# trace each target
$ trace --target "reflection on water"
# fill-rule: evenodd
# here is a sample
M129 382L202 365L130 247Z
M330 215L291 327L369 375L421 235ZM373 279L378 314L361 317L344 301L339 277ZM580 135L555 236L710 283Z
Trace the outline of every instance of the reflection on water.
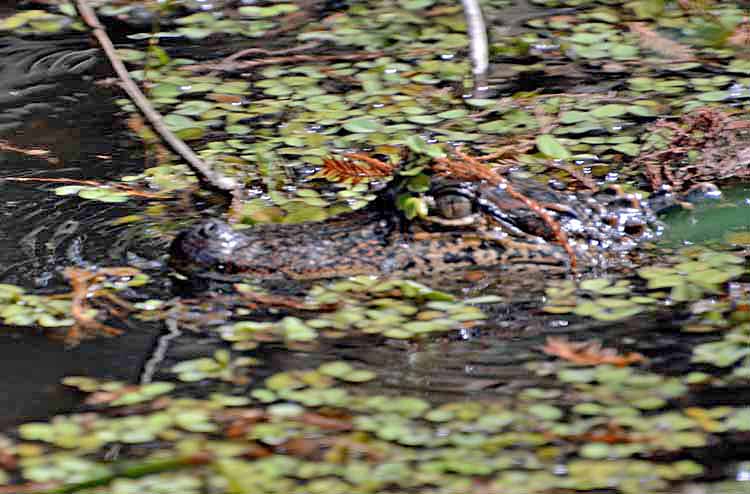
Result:
M668 245L679 245L683 243L702 243L714 241L732 241L732 234L750 233L750 187L741 184L733 187L724 187L722 191L722 201L710 200L695 204L693 210L674 211L664 218L669 227L665 232L663 242Z
M41 93L46 101L42 104L25 99L14 105L11 97L3 99L4 124L13 116L14 125L0 125L0 177L34 177L100 180L141 169L140 150L131 146L114 114L116 109L110 92L93 87L90 81L72 78L62 86L56 84ZM121 264L129 247L127 229L110 225L111 220L131 210L128 205L109 205L54 195L50 191L57 184L2 182L0 208L0 283L11 283L42 291L63 291L67 289L60 273L67 265ZM77 394L58 383L63 376L80 374L135 381L158 333L158 328L141 325L131 328L121 337L86 341L74 349L66 349L61 342L51 340L40 331L0 329L0 428L70 409L77 403ZM46 150L48 154L37 157L18 151L31 149ZM8 77L14 70L2 70L1 74ZM54 82L37 77L38 84ZM7 69L8 59L4 58L0 63Z
M6 328L0 327L0 373L3 377L0 386L0 427L4 428L27 421L39 419L69 410L78 403L78 394L71 389L60 384L62 377L73 375L82 375L133 382L138 380L140 370L154 342L155 332L154 327L131 327L123 336L116 338L102 338L86 341L73 349L66 349L60 341L52 340L43 333L31 329L8 332Z
M544 277L537 275L525 278L504 272L483 282L481 291L504 294L505 304L495 306L486 325L424 341L408 342L369 337L325 340L313 345L265 345L257 352L264 365L255 373L258 379L280 370L308 369L333 359L353 361L378 372L380 379L368 391L426 396L433 401L512 397L525 388L552 385L528 370L526 363L539 360L539 349L548 335L566 335L577 340L602 339L621 342L649 357L649 370L670 374L682 374L688 367L692 344L703 337L680 334L672 324L672 314L632 319L628 325L572 324L538 311L543 302ZM108 205L50 194L51 185L5 182L0 207L0 281L45 291L64 290L59 270L68 265L121 264L132 244L128 226L112 226L109 221L130 211L128 205ZM76 395L58 384L62 376L79 374L137 382L159 330L153 326L133 323L123 337L88 341L71 350L35 331L6 333L0 341L0 371L5 376L0 387L0 427L67 410L77 405ZM141 167L112 117L115 110L107 92L74 83L48 109L29 107L22 124L3 136L16 148L48 149L54 161L9 150L0 151L1 176L97 179L123 175ZM745 188L727 192L728 203L701 206L694 212L679 212L667 220L670 224L669 242L696 241L720 238L727 230L747 228L748 210ZM172 342L160 374L178 360L209 355L219 344L217 339L187 334ZM688 397L705 406L720 403L721 396ZM732 404L746 396L746 389L737 389L731 394ZM744 468L737 468L737 480L744 480ZM463 290L458 283L453 291Z

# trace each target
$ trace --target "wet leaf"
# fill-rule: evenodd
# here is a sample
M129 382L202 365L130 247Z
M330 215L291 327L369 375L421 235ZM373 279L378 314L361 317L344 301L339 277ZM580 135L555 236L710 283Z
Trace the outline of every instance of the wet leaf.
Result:
M572 343L562 338L548 337L543 352L549 355L554 355L579 365L592 365L609 364L621 367L644 361L645 359L643 355L631 352L626 354L618 355L615 349L607 348L602 348L600 342L586 342Z
M570 152L553 136L549 134L545 134L537 137L536 140L536 144L540 152L551 158L564 160L570 158L571 156Z

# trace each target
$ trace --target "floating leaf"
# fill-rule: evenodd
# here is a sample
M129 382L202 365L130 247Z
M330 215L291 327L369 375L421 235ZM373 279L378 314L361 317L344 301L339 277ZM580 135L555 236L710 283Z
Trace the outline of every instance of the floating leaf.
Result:
M539 151L551 158L563 160L571 158L570 152L553 136L549 134L544 134L536 137L536 144Z
M622 355L618 355L616 350L608 348L602 348L600 342L584 342L572 343L563 338L549 337L543 350L547 355L554 355L580 365L591 365L610 364L620 367L644 361L643 355L636 353L630 353Z
M358 118L344 122L343 126L347 131L355 133L369 133L376 132L381 130L381 125L375 120L367 118Z

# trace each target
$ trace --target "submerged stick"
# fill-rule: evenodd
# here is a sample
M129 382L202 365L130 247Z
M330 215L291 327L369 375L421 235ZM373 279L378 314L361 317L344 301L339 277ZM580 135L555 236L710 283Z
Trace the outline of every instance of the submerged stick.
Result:
M474 79L474 91L479 94L487 89L487 73L489 69L489 54L487 32L481 9L477 0L462 0L463 8L467 26L467 33L470 39L470 57L472 65L472 71Z
M85 22L93 31L94 35L104 51L116 73L121 79L123 88L142 113L161 136L189 165L201 181L214 188L224 192L230 192L238 188L238 184L233 180L214 171L166 126L160 114L156 111L131 78L126 68L116 53L115 48L93 9L88 4L86 0L76 0L77 9Z

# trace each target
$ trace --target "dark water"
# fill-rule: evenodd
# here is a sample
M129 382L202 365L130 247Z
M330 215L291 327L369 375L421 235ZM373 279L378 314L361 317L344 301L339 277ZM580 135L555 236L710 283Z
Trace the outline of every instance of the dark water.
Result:
M382 341L375 343L369 338L323 343L307 349L290 349L281 345L264 347L263 359L269 373L281 369L306 368L334 357L357 361L379 371L384 386L438 398L470 394L510 394L530 384L523 364L530 361L548 334L573 334L595 338L605 334L614 341L629 341L651 357L652 365L663 370L685 371L691 346L664 322L637 318L630 326L574 325L540 314L544 284L540 276L489 275L480 287L457 283L454 291L476 295L484 289L504 295L510 302L494 307L489 331L471 330L425 342ZM146 247L136 227L112 225L112 219L138 211L137 205L107 204L79 199L74 196L56 196L50 191L60 184L3 182L0 209L0 282L16 284L45 294L68 289L61 272L64 266L125 265L129 254L145 254L155 261L164 254ZM46 149L55 162L10 150L0 150L1 177L32 177L103 180L143 170L142 146L130 140L120 122L112 91L91 85L92 77L69 82L41 105L29 105L23 125L0 134L1 139L20 149ZM57 383L62 376L79 374L137 382L161 329L143 324L128 329L122 337L91 339L72 349L46 337L43 330L8 330L0 335L0 368L5 376L0 393L0 425L9 425L69 409L76 404L76 395ZM695 212L674 214L666 241L675 243L719 238L727 229L746 229L750 210L745 186L726 191L730 201L717 208L711 203L699 206ZM163 368L180 359L211 354L218 340L187 335L172 344ZM104 66L95 76L107 75ZM638 338L649 330L649 339ZM661 349L671 347L668 357Z
M396 390L440 400L513 395L525 387L545 385L525 371L524 364L535 358L547 335L575 335L576 339L603 338L624 342L649 357L651 369L672 375L687 370L693 344L702 337L687 337L672 325L671 314L633 319L628 326L585 323L574 325L539 313L544 280L538 278L525 286L510 285L505 274L485 282L493 292L505 291L513 296L508 303L495 306L488 330L474 329L421 342L363 339L327 341L308 347L264 346L259 377L283 369L310 368L335 358L355 361L380 373L378 385L392 393ZM13 283L41 292L59 292L67 289L60 271L64 266L125 265L128 255L148 252L134 227L112 225L111 220L137 210L137 206L110 205L68 197L57 197L49 191L56 186L36 183L1 182L3 200L0 204L0 283ZM47 101L48 107L30 108L22 127L0 133L0 138L19 148L47 148L58 163L0 149L0 177L36 177L103 180L143 170L141 146L129 140L118 116L113 93L105 88L95 88L90 80L65 86ZM63 376L80 375L137 382L161 332L160 326L132 323L122 337L87 340L72 349L46 336L43 330L0 329L0 428L74 409L79 400L76 393L58 383ZM673 226L666 240L672 243L705 241L719 238L728 230L742 231L748 227L750 211L748 188L740 187L726 192L732 207L700 207L697 212L676 214L669 220ZM217 339L188 334L172 342L161 370L180 360L211 354L218 345ZM694 397L696 404L721 403L723 396ZM748 390L738 389L732 392L732 404L750 397ZM740 464L735 469L738 480L749 470ZM725 492L744 492L727 485ZM150 252L155 260L159 252Z
M60 292L68 289L60 272L67 265L85 266L97 264L122 265L133 241L127 228L112 226L110 220L128 213L131 206L111 205L55 195L49 191L60 184L6 182L0 182L2 197L0 204L0 283L13 283L41 293ZM141 150L127 138L120 122L114 115L113 93L105 89L98 89L86 80L61 88L43 104L28 105L24 100L15 105L24 116L23 125L0 133L0 140L20 149L44 149L55 162L10 150L0 150L0 177L34 177L102 180L140 170L142 166ZM136 382L159 329L142 326L129 328L122 337L89 340L74 348L67 348L60 341L52 340L41 330L0 328L0 428L71 409L77 402L77 395L58 383L65 375L88 375Z

